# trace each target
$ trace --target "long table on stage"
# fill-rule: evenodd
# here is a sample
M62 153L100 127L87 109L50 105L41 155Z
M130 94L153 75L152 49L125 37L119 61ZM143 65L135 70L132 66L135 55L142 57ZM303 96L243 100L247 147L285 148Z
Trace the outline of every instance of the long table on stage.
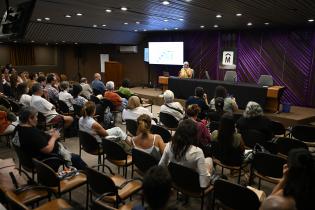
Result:
M284 88L280 86L269 87L273 90L278 90L277 94L270 96L276 100L272 102L271 106L269 102L270 91L267 87L263 87L255 84L243 83L232 83L223 81L213 80L188 79L182 79L175 77L169 77L167 83L169 89L173 91L176 98L183 99L187 99L189 96L194 95L195 88L199 86L204 88L210 99L214 96L215 88L219 85L224 86L227 90L229 94L234 96L240 109L244 109L249 101L254 101L260 104L264 108L268 108L269 111L277 111L279 104L279 92Z

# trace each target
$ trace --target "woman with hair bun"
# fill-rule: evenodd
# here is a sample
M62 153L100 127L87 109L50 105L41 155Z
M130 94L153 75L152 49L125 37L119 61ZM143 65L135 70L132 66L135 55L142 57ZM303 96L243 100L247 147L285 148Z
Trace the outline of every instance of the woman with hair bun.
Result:
M138 117L137 121L138 127L137 132L137 136L133 137L131 140L132 144L134 148L142 151L152 155L152 156L158 160L160 159L165 147L165 144L163 140L160 135L155 134L151 134L150 130L151 126L151 119L149 115L143 114Z

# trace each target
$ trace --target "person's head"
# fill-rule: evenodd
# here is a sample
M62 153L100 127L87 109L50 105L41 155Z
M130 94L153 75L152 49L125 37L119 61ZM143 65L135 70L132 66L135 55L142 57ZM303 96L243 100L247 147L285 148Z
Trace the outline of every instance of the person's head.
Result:
M39 77L38 75L37 82L39 83L43 86L47 85L46 84L46 77L44 75L40 75Z
M205 92L203 88L201 87L196 87L195 90L195 96L200 97L198 98L203 98L203 96Z
M56 80L57 82L56 75L52 73L47 75L47 79L46 80L47 84L53 84L51 85L55 84Z
M62 82L63 81L67 81L68 79L66 75L65 74L61 74L60 77L60 81Z
M95 73L94 75L94 79L97 80L101 80L101 75L99 73Z
M215 93L214 98L220 97L225 98L227 97L227 91L225 87L219 85L219 87L218 85L215 89Z
M146 114L144 114L140 115L137 119L137 124L138 126L137 131L137 135L140 135L141 133L141 138L143 138L143 139L147 137L150 132L151 126L151 120L150 116Z
M191 118L197 119L197 117L201 110L199 106L196 104L192 104L188 106L186 110L186 113L188 117L193 117Z
M74 83L72 89L72 93L74 98L78 97L82 91L82 86L80 84L76 83Z
M19 119L20 123L25 124L31 125L32 127L36 127L37 123L37 116L38 112L32 107L23 107L21 111L20 110Z
M144 198L148 205L149 205L150 209L155 210L162 209L167 206L170 196L172 184L172 180L167 168L160 166L152 166L146 173L144 177L142 187L143 185L143 190Z
M33 72L30 72L29 75L29 79L32 80L36 80L38 76L37 77L37 73Z
M235 127L235 121L233 115L229 113L224 113L226 114L223 114L220 120L219 128L218 133L218 142L220 142L220 144L226 146L227 148L231 147L234 139Z
M112 81L108 81L106 84L106 90L110 91L114 90L115 86L114 87L114 82Z
M138 96L131 96L128 100L127 110L128 109L130 109L131 110L136 108L140 106L141 105L140 100Z
M11 74L10 76L10 80L11 88L16 88L18 84L18 75L16 74Z
M247 118L251 118L261 116L263 115L263 111L260 105L257 103L253 101L251 101L247 103L245 110L243 113L243 117Z
M68 91L69 86L69 82L67 81L62 81L60 84L60 88L62 91L66 91L64 90Z
M266 198L261 205L259 210L297 210L295 205L295 201L291 198L277 195L271 195Z
M32 87L32 93L33 95L42 96L43 94L43 89L41 85L42 84L36 83L34 83Z
M189 68L189 62L187 61L186 60L183 64L183 68Z
M95 114L96 108L96 106L94 102L90 101L89 101L87 102L86 102L82 109L82 113L83 117L91 117Z
M174 93L170 90L166 90L163 95L164 99L164 101L166 104L171 103L173 102L174 98Z
M128 79L124 79L122 82L122 87L129 88L130 84L130 81Z
M17 87L17 97L19 101L20 97L24 94L27 94L29 91L29 87L28 89L27 83L24 82L24 83L19 84Z
M80 79L80 83L84 83L87 84L87 78L83 77Z
M178 128L177 128L172 140L172 149L176 160L179 161L184 157L189 147L197 142L197 132L196 123L190 119L186 119L179 123Z
M217 112L223 112L224 104L224 98L220 97L216 97L218 98L215 98L215 108Z

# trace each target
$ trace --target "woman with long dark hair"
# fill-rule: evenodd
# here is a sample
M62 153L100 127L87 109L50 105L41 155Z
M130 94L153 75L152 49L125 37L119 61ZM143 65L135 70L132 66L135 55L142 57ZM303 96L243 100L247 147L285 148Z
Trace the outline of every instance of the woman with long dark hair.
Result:
M213 167L212 158L205 158L202 150L198 147L194 146L194 144L197 140L197 130L195 122L189 119L186 119L181 122L178 127L175 133L171 142L167 143L164 152L160 161L158 165L167 166L171 162L173 162L195 170L199 173L200 188L201 187L203 188L208 186L210 182L210 175L212 171Z
M222 162L226 164L235 165L240 165L242 162L243 156L245 149L244 143L241 134L237 133L236 131L234 118L232 114L226 113L221 118L218 130L213 131L211 137L212 141L217 141L217 144L215 148L215 157L219 159Z
M219 97L222 97L224 100L224 108L223 108L225 112L229 112L232 113L237 111L238 110L238 106L234 97L232 96L228 96L228 94L226 88L222 86L217 86L215 90L215 94L213 99L210 102L210 109L215 110L216 110L215 105L215 99Z

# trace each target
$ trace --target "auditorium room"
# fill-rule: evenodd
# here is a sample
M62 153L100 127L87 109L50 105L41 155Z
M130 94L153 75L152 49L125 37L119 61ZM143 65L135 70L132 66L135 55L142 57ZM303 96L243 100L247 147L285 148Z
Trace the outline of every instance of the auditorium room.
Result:
M213 210L314 210L315 182L315 0L305 0L134 0L0 0L0 210Z

